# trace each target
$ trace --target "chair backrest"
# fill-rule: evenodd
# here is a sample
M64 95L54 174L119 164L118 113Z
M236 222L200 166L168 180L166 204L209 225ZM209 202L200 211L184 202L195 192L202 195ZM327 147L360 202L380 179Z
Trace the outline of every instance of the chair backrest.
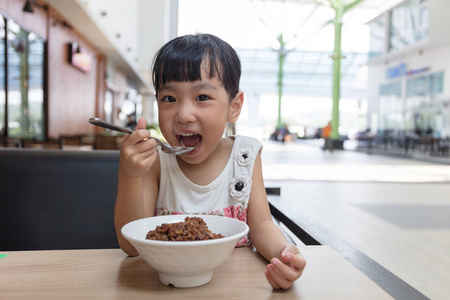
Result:
M24 148L43 149L61 149L62 147L60 139L52 139L43 141L33 140L28 140L24 139L23 141L22 139L22 147Z
M95 136L94 144L93 148L97 150L97 149L102 150L100 149L107 150L114 150L118 149L117 137L116 136L112 136L102 135L99 134Z
M20 149L10 149L2 148L0 152L0 251L78 249L118 248L118 244L115 232L113 215L117 188L117 177L119 161L119 151L75 151Z
M12 138L1 135L0 138L0 147L15 148L21 148L22 146L22 140L19 138Z
M69 135L71 136L65 135L63 135L60 137L62 146L68 145L71 146L82 146L83 144L83 136L81 135Z

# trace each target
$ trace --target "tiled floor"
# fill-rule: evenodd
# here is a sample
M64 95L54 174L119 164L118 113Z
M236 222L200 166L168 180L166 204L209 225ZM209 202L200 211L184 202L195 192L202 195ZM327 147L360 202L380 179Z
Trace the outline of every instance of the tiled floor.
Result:
M280 186L283 200L332 231L431 299L448 299L450 290L450 166L407 159L373 155L347 150L330 152L323 152L318 146L300 142L284 144L273 142L265 142L263 152L263 169L266 186Z
M446 230L450 229L450 205L438 205L404 204L358 204L356 206L384 220L404 229L421 230L421 229L430 230Z

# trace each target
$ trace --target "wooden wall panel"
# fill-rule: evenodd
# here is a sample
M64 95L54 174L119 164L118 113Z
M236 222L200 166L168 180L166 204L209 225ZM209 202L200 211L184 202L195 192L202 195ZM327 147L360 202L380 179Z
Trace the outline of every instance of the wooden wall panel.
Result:
M4 16L13 20L19 24L26 30L34 32L47 40L48 56L48 92L47 105L48 138L58 138L62 135L85 135L94 133L94 126L88 123L88 118L96 116L101 112L105 89L104 88L105 83L104 74L99 74L106 64L106 56L102 60L103 68L97 68L98 54L97 50L80 35L73 26L64 26L61 22L65 20L49 5L47 11L36 6L33 13L22 12L26 0L0 0L0 11ZM81 46L92 54L93 61L91 73L83 73L68 63L67 43L78 42ZM42 0L37 2L43 4Z
M97 85L96 104L95 117L99 117L100 118L105 119L105 112L104 107L105 101L106 85L105 81L106 73L107 59L105 55L101 54L100 53L97 57L97 82L96 80Z
M95 116L96 111L97 75L97 51L81 36L74 30L63 25L54 19L61 19L54 10L50 9L49 13L48 42L48 55L49 59L48 82L49 86L48 101L48 138L56 138L62 135L69 135L86 134L94 132L92 125L87 122L89 118ZM90 73L84 73L68 63L67 43L78 42L81 46L92 54L93 62Z

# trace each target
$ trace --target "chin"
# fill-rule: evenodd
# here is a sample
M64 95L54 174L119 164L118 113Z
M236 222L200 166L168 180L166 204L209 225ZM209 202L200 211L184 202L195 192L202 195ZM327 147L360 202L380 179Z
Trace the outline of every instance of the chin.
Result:
M202 155L200 147L197 147L195 150L186 154L183 154L179 156L184 162L191 164L199 164L206 160L208 158L203 155Z

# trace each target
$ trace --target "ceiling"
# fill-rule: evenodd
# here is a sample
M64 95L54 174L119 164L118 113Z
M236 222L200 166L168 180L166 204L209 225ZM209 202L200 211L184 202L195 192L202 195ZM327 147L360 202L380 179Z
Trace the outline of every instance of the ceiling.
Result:
M134 81L139 83L142 89L150 89L147 79L143 78L142 74L134 67L127 55L116 48L90 17L88 13L83 9L80 0L45 0L56 9L67 19L68 23L77 24L77 29L82 34L94 45L101 51L107 54L109 58L127 73ZM373 10L373 13L360 22L367 22L374 18L385 11L405 0L363 0L357 7L358 10ZM293 2L301 4L312 4L320 2L326 4L330 0L249 0L255 3L263 1ZM352 0L343 0L345 4L351 3Z
M332 93L332 67L333 61L330 57L330 53L322 51L310 51L294 50L286 58L283 74L283 95L296 96L321 97L329 98ZM242 65L241 87L246 93L263 95L264 94L276 95L278 92L278 68L277 53L269 49L237 49ZM369 54L352 52L353 53L346 53L346 58L341 61L341 96L344 98L364 98L366 94L361 94L367 88L367 81L359 78L364 75L364 66L367 62Z
M330 97L332 90L332 62L329 51L314 51L296 50L286 56L283 84L283 94L293 96ZM276 52L269 49L237 49L241 58L243 70L241 82L242 88L248 92L256 94L277 94L278 66ZM341 61L341 97L360 98L366 97L361 93L367 88L367 81L360 78L365 78L366 69L364 67L369 57L369 53L345 52L346 58ZM361 15L361 10L366 10L365 18L359 18L358 22L364 24L405 0L365 0L355 8L354 13ZM270 1L287 2L303 4L313 4L319 1L325 2L329 0L248 0L254 3L261 1ZM315 21L321 23L320 17L316 17ZM351 3L351 0L344 0L345 4ZM355 14L347 16L355 19ZM374 11L369 13L366 11Z
M66 19L69 24L76 24L76 28L89 42L100 50L100 52L105 53L112 62L126 73L130 80L130 82L134 82L140 90L145 92L151 90L148 80L144 78L137 68L133 64L130 57L129 57L114 45L112 41L107 36L99 27L91 17L80 1L76 0L44 0L53 7Z
M358 9L373 10L374 14L373 17L375 17L395 6L402 2L407 0L363 0L357 7ZM303 4L311 4L320 3L324 5L328 5L330 0L268 0L267 1L280 2L289 2ZM342 0L344 3L344 5L352 3L355 0ZM254 0L256 2L261 1L265 1L267 0Z
M364 0L363 2L359 4L360 7L374 9L380 11L380 13L396 5L401 2L406 1L404 0ZM323 3L325 6L329 0L268 0L266 1L280 2L290 2L304 4L319 3ZM350 3L354 0L342 0L344 1L344 5ZM266 0L254 0L257 1L264 1Z

